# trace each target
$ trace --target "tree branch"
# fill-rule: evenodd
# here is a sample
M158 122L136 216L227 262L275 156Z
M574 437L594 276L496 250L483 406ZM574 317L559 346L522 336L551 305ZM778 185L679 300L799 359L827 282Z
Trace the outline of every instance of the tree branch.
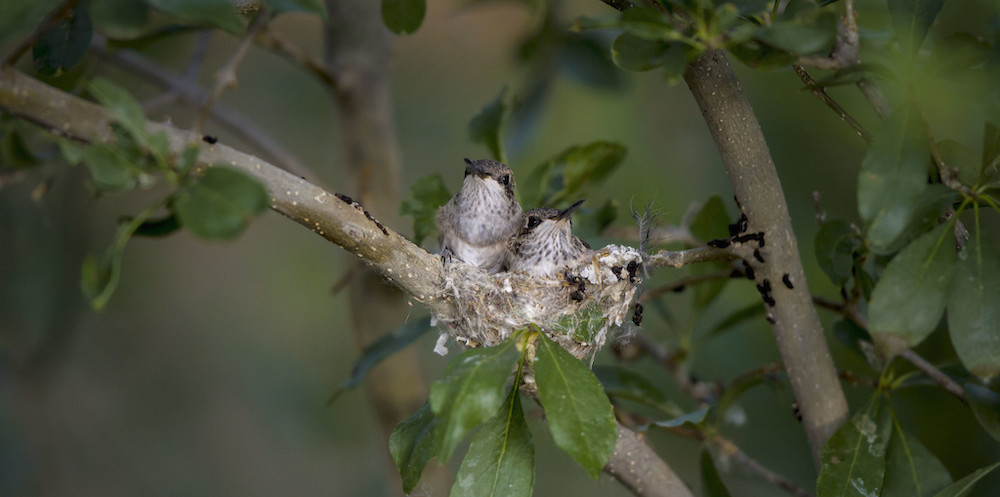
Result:
M793 65L793 69L812 94L818 98L838 115L844 121L856 131L860 137L868 143L871 143L871 134L842 107L827 94L824 88L817 85L817 83L805 69L800 65Z
M765 294L776 340L801 412L815 462L819 463L819 454L826 441L847 417L848 409L808 288L780 181L755 115L723 51L713 50L701 55L685 72L685 79L701 110L725 165L737 202L748 219L750 230L764 232L766 244L760 247L761 259L753 261L758 287L769 289ZM781 282L786 280L792 283L791 288Z
M604 470L638 497L693 497L692 493L663 460L642 441L636 433L625 427L619 421L618 426L618 440L614 451Z

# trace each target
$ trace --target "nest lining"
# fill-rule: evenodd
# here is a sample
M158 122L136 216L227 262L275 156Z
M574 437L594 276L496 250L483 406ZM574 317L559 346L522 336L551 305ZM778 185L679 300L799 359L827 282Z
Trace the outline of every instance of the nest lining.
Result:
M642 262L642 256L636 249L626 246L608 245L581 258L577 264L551 278L506 272L491 274L461 262L450 263L445 267L442 296L453 302L451 315L434 315L436 322L445 326L441 339L450 336L463 345L472 348L499 344L516 331L534 324L573 355L582 359L591 358L605 343L609 332L624 322L640 281L635 272ZM439 340L437 351L443 353L443 340Z

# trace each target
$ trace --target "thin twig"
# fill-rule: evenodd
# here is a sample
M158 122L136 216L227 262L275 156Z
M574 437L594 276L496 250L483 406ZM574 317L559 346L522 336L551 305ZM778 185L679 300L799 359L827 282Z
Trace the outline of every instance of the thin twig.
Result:
M661 286L650 289L642 293L639 299L642 302L646 302L667 293L680 291L687 286L709 281L732 278L735 270L739 276L738 270L730 269L710 273L700 274L686 276Z
M858 135L868 143L871 143L871 134L841 106L828 95L823 87L819 86L802 65L793 65L793 69L812 94L818 98L838 115L844 121L856 131Z
M784 477L764 466L756 460L748 455L732 442L719 435L710 438L708 442L719 449L723 455L730 458L747 471L784 490L790 494L797 497L815 497L815 495Z
M32 33L15 46L11 53L0 62L0 68L11 66L16 63L19 58L38 41L41 34L52 28L64 19L71 15L73 9L79 4L81 0L66 0L49 13L46 17Z
M176 75L165 68L129 50L108 51L105 38L95 36L91 44L92 51L99 57L114 64L127 69L132 73L165 89L170 93L176 93L188 106L199 107L208 98L207 93L193 81L188 81ZM256 149L266 158L276 163L286 170L300 176L311 176L312 172L289 151L269 134L255 125L250 120L221 103L212 106L210 115L238 138Z
M334 89L338 88L337 76L329 70L321 61L293 43L284 38L277 32L267 27L257 34L255 40L259 45L272 50L286 57L311 73L327 86Z
M941 386L949 393L955 396L964 403L965 401L964 389L957 383L921 356L911 349L906 349L898 354L908 361Z
M264 27L270 19L270 11L264 10L254 18L233 54L226 64L219 69L215 75L216 85L203 105L200 113L193 126L193 131L199 133L209 113L211 108L226 89L236 85L236 70L245 58L256 36Z
M676 268L691 264L710 261L726 261L735 259L752 257L752 249L732 245L726 248L708 247L700 247L692 249L677 251L668 251L662 250L650 256L645 263L647 267L652 269L670 266Z

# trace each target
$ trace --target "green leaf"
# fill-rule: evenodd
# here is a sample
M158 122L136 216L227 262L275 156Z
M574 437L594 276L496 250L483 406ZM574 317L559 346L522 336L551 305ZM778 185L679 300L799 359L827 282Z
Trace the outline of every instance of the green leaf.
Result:
M208 168L203 175L194 177L176 191L172 204L173 209L184 226L198 236L208 239L228 239L236 237L247 227L252 217L266 210L268 206L268 192L260 182L240 171L223 166L214 166Z
M648 40L679 40L685 37L682 33L678 32L672 19L661 13L657 10L649 7L638 7L629 9L622 14L620 23L625 32L640 38Z
M386 358L405 348L432 329L429 316L414 320L402 325L381 337L362 351L361 356L357 361L352 369L350 377L339 386L327 402L328 405L333 403L346 390L355 388L367 375L372 368Z
M707 448L703 448L701 452L700 458L701 476L703 493L704 497L731 497L730 493L722 481L713 461L712 457Z
M926 136L916 111L909 105L904 105L893 114L883 128L874 133L872 142L862 162L858 185L858 197L859 213L868 226L868 238L876 249L890 246L905 230L918 206L918 199L926 187L927 172L931 165Z
M81 271L81 286L83 293L95 310L101 310L105 306L116 289L120 278L122 258L126 244L136 230L150 215L155 207L149 207L131 220L120 222L113 242L105 251L100 260L90 254L85 258Z
M804 16L789 20L776 22L771 25L756 31L756 38L771 46L793 54L806 55L829 50L833 45L837 35L836 16L831 12L825 12L817 16Z
M100 103L111 111L115 120L119 124L141 145L147 145L149 141L149 134L146 127L146 119L141 106L127 91L104 78L98 77L90 82L88 90Z
M611 405L601 385L585 364L543 334L539 332L534 365L535 377L541 402L544 409L555 444L568 453L596 479L612 454L617 438L617 429Z
M655 69L663 64L672 44L659 40L651 40L640 37L628 32L624 32L615 39L611 47L612 59L617 66L627 70L640 72Z
M574 226L578 236L584 238L601 236L599 235L618 218L619 206L617 199L609 199L597 209L581 208L574 212L581 212L575 216Z
M25 141L21 131L18 127L11 122L9 125L0 126L0 171L5 171L35 166L41 163L40 157L31 149ZM0 124L4 124L1 119Z
M930 497L953 482L948 471L936 456L920 443L918 439L903 431L898 419L893 420L894 430L888 447L887 464L881 497Z
M127 40L134 39L144 34L150 18L150 10L148 4L140 0L89 0L89 11L96 29L109 38L119 40Z
M430 393L430 405L440 421L443 440L438 453L438 460L446 461L458 443L468 431L493 415L503 402L507 381L519 356L515 341L519 334L514 334L510 339L494 347L472 349L461 354L447 364L444 379L433 382Z
M415 182L411 188L411 198L403 202L400 207L400 215L408 215L413 216L414 243L418 245L426 238L436 231L436 214L439 208L447 203L451 196L439 174L426 176Z
M172 15L185 22L199 24L210 23L234 35L242 34L245 29L245 22L238 12L234 3L230 0L145 0L152 6L161 11Z
M91 171L93 183L97 190L103 192L113 192L129 190L136 186L140 172L136 166L124 155L121 149L110 144L102 143L97 143L87 146L78 145L67 140L59 140L60 151L69 163L84 162Z
M563 74L570 80L591 88L601 90L616 90L622 88L624 81L620 71L618 71L607 49L607 41L597 33L564 33L564 42L557 54L556 62Z
M817 483L817 497L867 497L879 495L886 470L886 454L892 428L891 416L888 407L880 406L877 398L871 401L848 422L844 423L827 442L822 451L821 458L822 465Z
M507 162L503 144L503 130L505 123L505 118L510 114L510 105L506 98L507 90L506 85L495 98L484 106L470 121L468 126L470 141L486 145L495 159L501 162Z
M600 365L593 368L593 372L602 385L608 395L615 398L628 400L652 407L672 416L679 416L683 413L677 405L667 399L659 389L651 382L636 372L619 366L607 365Z
M305 12L315 14L324 20L328 19L328 15L325 3L321 0L266 0L267 5L268 4L275 16L287 12Z
M909 56L915 56L927 35L931 25L943 6L945 0L889 0L888 4L896 37L900 44L901 52Z
M979 158L975 156L974 152L955 140L946 139L937 143L937 148L944 162L949 168L957 170L959 181L963 184L971 186L978 182L982 168Z
M45 18L48 13L62 3L58 0L3 0L3 10L0 14L0 46L14 40L18 40L30 34Z
M949 224L943 224L919 237L892 259L875 286L869 308L869 330L876 342L890 356L897 352L899 347L913 347L923 341L937 326L945 309L951 284L956 255Z
M34 69L41 75L52 76L59 76L66 70L74 66L81 60L88 50L93 33L93 27L85 3L81 3L72 9L71 14L40 34L38 39L33 48Z
M702 207L691 221L690 231L698 240L705 242L715 239L724 239L730 236L728 228L730 220L722 199L719 195L713 195ZM702 309L712 302L721 292L728 281L727 279L710 280L694 285L693 307L698 310ZM692 275L698 275L718 272L729 268L729 263L723 262L712 262L692 266L690 271Z
M517 391L516 385L497 414L487 421L472 438L469 450L459 468L450 496L455 497L487 496L492 497L518 497L531 495L534 479L534 448L531 434L527 427Z
M865 353L860 343L871 340L871 336L863 329L853 322L847 319L841 319L834 323L833 328L834 336L843 344L850 349L863 355Z
M761 302L754 302L744 307L736 310L732 312L705 333L705 336L710 338L744 321L764 315L766 310L764 306Z
M426 0L382 0L381 10L383 22L390 31L397 34L407 34L414 33L421 25L426 12Z
M985 430L996 440L1000 441L1000 394L997 393L984 386L973 383L964 384L965 396L976 418Z
M686 425L690 427L697 428L706 420L709 409L705 408L696 410L675 418L656 422L651 425L663 428L674 428L684 426Z
M569 147L533 170L521 187L522 199L530 206L555 205L572 201L584 196L599 185L621 164L626 152L625 147L617 143L602 141L597 141L586 145Z
M951 485L938 492L934 497L963 497L969 494L979 480L1000 466L1000 461L989 466L979 469Z
M949 333L957 354L966 368L985 382L991 381L1000 371L1000 247L983 239L981 230L977 230L959 254L947 307Z
M134 236L157 237L161 237L169 235L179 230L181 226L176 214L172 213L162 218L152 220L148 220L142 223L136 230Z
M396 426L391 433L389 441L390 452L399 470L403 483L404 493L408 494L414 490L427 463L439 452L442 441L442 432L439 425L439 420L434 414L428 401L416 413Z
M816 257L819 265L835 285L842 287L852 275L852 269L855 263L855 254L863 247L864 241L861 236L851 224L837 219L823 223L816 235L815 244Z
M982 159L982 166L980 176L977 180L977 183L983 180L985 175L991 166L995 166L994 162L1000 159L1000 127L998 127L991 122L987 121L984 125L983 152Z
M777 368L765 367L756 370L749 374L745 374L737 377L725 388L717 403L711 410L714 419L716 423L721 422L724 418L725 414L733 403L747 391L756 386L766 382L779 383L784 377L783 371Z

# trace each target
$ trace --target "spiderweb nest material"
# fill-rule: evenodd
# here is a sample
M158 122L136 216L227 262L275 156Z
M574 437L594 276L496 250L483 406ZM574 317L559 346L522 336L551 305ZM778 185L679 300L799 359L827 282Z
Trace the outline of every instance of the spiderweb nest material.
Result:
M640 281L637 271L643 258L637 249L625 246L609 245L580 258L576 265L550 278L507 272L491 274L463 263L448 263L444 270L443 297L454 301L453 312L448 316L436 315L435 319L452 338L468 347L493 346L505 340L515 331L536 325L551 338L575 356L582 359L592 358L606 341L609 331L620 326L624 322Z

